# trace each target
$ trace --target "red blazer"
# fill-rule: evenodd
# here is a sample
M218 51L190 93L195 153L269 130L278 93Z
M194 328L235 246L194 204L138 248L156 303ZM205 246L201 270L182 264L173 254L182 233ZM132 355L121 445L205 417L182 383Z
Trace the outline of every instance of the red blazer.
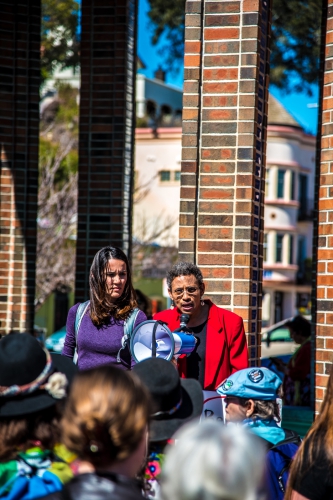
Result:
M234 313L218 307L208 300L209 309L207 327L204 385L204 390L215 390L228 376L237 371L248 367L248 353L246 340L242 318ZM174 308L160 312L154 315L154 320L160 320L166 323L171 331L173 331L180 326L180 315L178 309ZM186 378L186 356L178 358L178 367L181 378Z

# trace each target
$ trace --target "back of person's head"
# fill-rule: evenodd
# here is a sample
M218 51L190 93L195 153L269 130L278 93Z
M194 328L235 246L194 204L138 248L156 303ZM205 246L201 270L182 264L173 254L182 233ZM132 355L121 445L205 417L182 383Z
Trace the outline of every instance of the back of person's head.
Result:
M311 334L311 323L304 317L300 315L296 315L292 320L289 321L284 325L296 333L300 335L305 338L308 338Z
M146 295L140 290L139 289L135 289L136 299L138 307L141 310L146 314L147 318L152 316L152 304L150 298Z
M136 451L144 436L147 428L150 412L150 400L148 392L140 380L135 375L112 366L104 366L94 369L80 372L73 384L66 406L62 423L63 443L82 460L86 460L96 467L101 467L126 460Z
M260 442L243 428L234 426L223 426L220 422L208 420L201 424L189 424L181 429L175 436L176 445L167 447L161 482L162 498L167 500L254 500L263 476L264 450Z

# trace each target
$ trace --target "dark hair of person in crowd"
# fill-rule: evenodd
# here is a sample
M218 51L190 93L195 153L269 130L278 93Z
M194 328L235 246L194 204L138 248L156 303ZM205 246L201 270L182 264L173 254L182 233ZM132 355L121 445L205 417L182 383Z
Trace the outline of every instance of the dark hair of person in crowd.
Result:
M311 324L307 319L300 315L298 315L286 323L285 324L286 328L287 327L297 334L305 338L307 338L311 336Z
M150 398L147 389L135 374L108 365L93 369L80 372L73 383L61 424L63 441L66 447L81 459L92 463L96 469L114 463L123 461L130 457L138 447L145 433L151 412Z
M314 421L310 429L304 439L292 463L286 492L285 496L285 500L291 500L294 488L310 468L318 463L318 457L324 451L331 468L333 468L333 371L331 370L327 385L325 396L318 416ZM331 470L327 470L327 475L331 475Z
M44 449L52 450L56 444L60 442L60 429L59 424L60 416L55 406L44 410L21 417L13 417L1 418L0 425L0 462L6 462L13 460L17 457L18 450L24 451L32 446L31 442L38 441Z
M141 290L137 289L135 289L137 304L139 308L139 309L143 311L147 317L147 319L151 319L152 317L152 307L151 302L148 296L145 295Z
M132 284L131 271L127 256L120 248L108 246L103 248L96 253L91 266L89 279L90 291L90 316L93 323L97 326L104 324L110 318L110 314L116 319L120 319L124 320L128 315L137 305L134 288ZM113 301L107 289L106 282L109 259L115 259L123 261L126 265L127 277L126 285L122 294L117 301Z
M193 275L196 279L199 287L201 290L203 286L203 276L201 270L194 264L190 262L180 262L175 264L167 274L166 278L167 280L167 285L169 290L172 290L172 283L175 278L182 276L189 276Z

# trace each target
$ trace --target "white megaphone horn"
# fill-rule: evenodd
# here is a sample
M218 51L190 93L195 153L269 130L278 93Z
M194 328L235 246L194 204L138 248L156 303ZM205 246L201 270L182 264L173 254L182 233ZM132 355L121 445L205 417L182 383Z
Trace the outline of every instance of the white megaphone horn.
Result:
M182 354L189 354L194 350L196 342L195 337L190 333L184 333L184 328L186 328L186 320L181 323L181 331L171 332L165 323L153 320L148 320L138 325L135 329L131 337L130 346L131 353L135 361L138 363L150 357L159 357L170 361L175 356Z

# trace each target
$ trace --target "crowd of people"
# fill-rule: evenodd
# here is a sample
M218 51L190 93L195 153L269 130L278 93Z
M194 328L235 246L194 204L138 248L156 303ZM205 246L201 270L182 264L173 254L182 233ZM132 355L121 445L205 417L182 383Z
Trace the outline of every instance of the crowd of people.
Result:
M137 500L145 498L164 500L317 500L333 498L333 477L330 472L333 429L333 375L330 376L321 412L302 443L297 433L281 427L281 402L283 387L294 404L308 403L309 375L303 364L308 362L309 333L301 317L287 325L300 347L287 366L278 366L285 374L284 383L274 371L265 368L248 366L247 345L242 318L204 299L205 285L202 273L196 265L185 261L177 264L168 272L167 283L172 304L170 309L155 314L154 319L174 331L180 328L181 315L187 314L187 327L196 340L193 352L168 360L152 356L136 364L132 355L129 341L135 329L147 320L147 316L138 306L127 256L119 248L105 247L96 254L90 270L90 300L71 307L68 315L63 355L50 354L33 336L24 333L5 336L0 342L0 498L8 500L32 500L36 498L55 500ZM203 394L223 397L225 404L225 422L203 417Z

